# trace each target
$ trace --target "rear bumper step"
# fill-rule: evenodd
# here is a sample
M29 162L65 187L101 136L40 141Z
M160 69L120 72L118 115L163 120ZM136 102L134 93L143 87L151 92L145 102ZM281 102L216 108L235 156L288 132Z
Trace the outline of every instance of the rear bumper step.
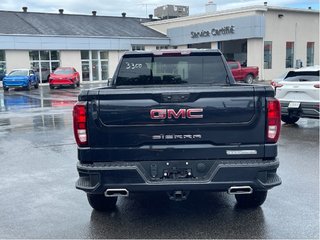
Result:
M276 171L279 165L278 159L270 160L249 160L209 160L175 161L165 162L167 161L131 162L111 162L87 164L78 163L77 167L79 174L79 178L76 183L76 188L83 190L89 193L104 193L107 195L118 194L122 196L126 196L131 192L156 191L173 191L178 190L183 191L198 190L221 191L226 191L232 194L250 193L253 190L267 190L273 187L281 184L281 180Z

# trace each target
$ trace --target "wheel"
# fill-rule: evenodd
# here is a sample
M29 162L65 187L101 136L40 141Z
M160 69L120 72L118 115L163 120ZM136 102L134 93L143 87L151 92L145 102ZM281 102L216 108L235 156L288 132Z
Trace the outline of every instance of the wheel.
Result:
M266 199L267 195L267 191L253 191L253 193L251 194L239 194L235 195L236 201L237 199L237 204L239 207L246 208L253 208L258 207L264 203Z
M108 211L116 208L117 197L106 197L102 194L87 194L87 197L88 201L92 208L98 211Z
M37 89L39 88L39 82L38 82L34 85L35 89Z
M245 83L252 84L254 80L253 75L252 74L248 74L245 79Z
M299 117L287 115L282 115L281 118L282 121L288 124L292 124L296 123L299 119Z
M3 90L7 92L8 90L9 92L9 88L7 87L3 87Z
M73 83L71 86L71 88L75 89L77 85L75 84L77 83Z
M49 85L50 89L54 89L54 86L53 85Z
M77 85L77 87L80 87L80 82L78 82Z

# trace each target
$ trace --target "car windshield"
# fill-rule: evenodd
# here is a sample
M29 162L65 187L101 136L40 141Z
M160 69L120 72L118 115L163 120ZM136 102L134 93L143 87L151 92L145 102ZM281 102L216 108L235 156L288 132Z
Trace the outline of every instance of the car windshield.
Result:
M285 79L290 78L297 76L318 76L319 78L319 71L291 71L286 75Z
M320 81L319 76L302 75L301 75L297 76L291 77L285 79L284 81L291 82L299 82Z
M9 76L28 76L28 70L13 70L13 71L9 73Z
M135 55L125 55L119 69L118 75L116 79L116 85L120 86L123 85L164 85L171 84L169 85L188 84L215 84L224 85L226 84L227 74L224 63L220 54L214 53L201 54L193 53L189 55L179 55L181 54L165 55L139 54Z
M54 74L61 75L73 74L73 70L71 69L58 69L54 71Z

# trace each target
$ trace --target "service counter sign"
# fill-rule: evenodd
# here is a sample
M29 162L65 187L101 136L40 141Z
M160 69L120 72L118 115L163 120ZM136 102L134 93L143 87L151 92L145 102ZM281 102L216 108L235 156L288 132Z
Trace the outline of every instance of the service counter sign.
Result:
M251 16L242 17L234 18L230 18L225 20L213 21L211 17L210 21L199 24L190 25L168 29L167 33L170 40L170 45L184 45L197 43L210 42L224 41L241 39L252 38L263 38L265 33L265 20L264 16L258 15L253 15Z

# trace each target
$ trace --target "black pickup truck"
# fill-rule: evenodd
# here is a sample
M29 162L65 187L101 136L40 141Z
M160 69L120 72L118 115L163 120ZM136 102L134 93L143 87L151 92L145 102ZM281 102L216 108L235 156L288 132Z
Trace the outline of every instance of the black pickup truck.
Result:
M282 183L276 172L280 162L277 157L277 143L281 125L279 101L274 98L274 90L269 86L241 84L236 83L221 52L217 50L191 50L187 49L146 52L128 52L123 55L112 80L108 86L89 90L83 90L78 97L78 101L73 110L74 131L78 149L78 165L79 178L75 187L86 192L90 205L99 212L114 208L118 196L128 196L132 192L163 191L173 200L185 200L191 191L221 191L235 195L238 206L256 207L261 205L265 200L269 189Z

